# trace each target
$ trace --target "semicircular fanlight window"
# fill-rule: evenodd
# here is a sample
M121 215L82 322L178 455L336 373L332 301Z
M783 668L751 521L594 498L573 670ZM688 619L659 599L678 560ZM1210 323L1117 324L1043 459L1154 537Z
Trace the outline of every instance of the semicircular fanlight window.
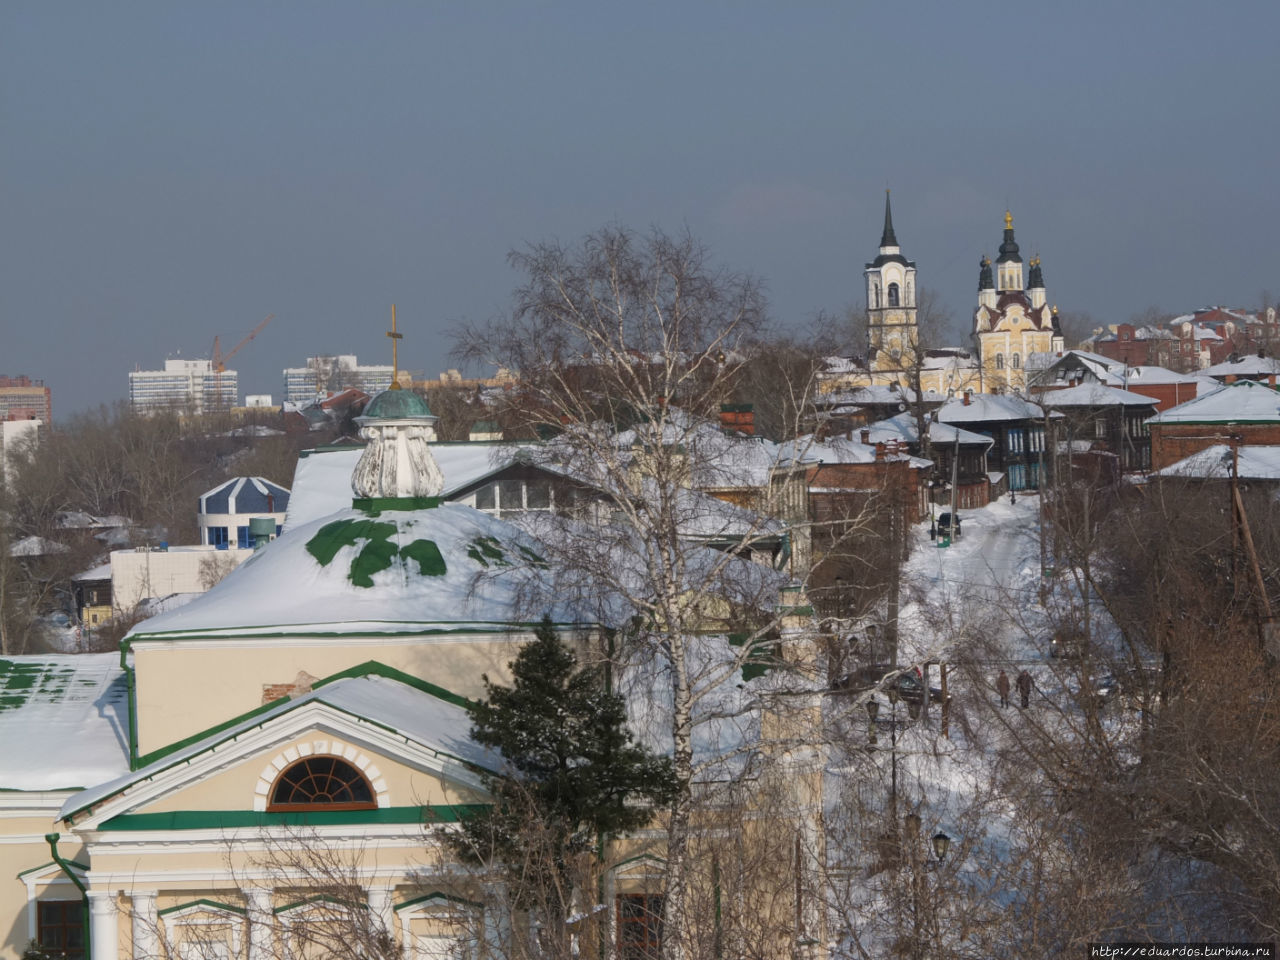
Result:
M312 756L300 760L283 771L272 788L269 810L312 808L318 806L334 809L362 809L376 807L372 786L359 770L340 758L328 756Z

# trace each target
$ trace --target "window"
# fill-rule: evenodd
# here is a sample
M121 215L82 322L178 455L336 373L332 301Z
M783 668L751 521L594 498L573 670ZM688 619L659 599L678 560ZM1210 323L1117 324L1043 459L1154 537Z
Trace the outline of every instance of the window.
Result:
M74 960L84 957L84 903L79 900L66 901L38 901L37 906L37 941L45 952Z
M878 284L873 286L874 293L875 307L878 308L881 306L881 292Z
M1016 352L1012 354L1011 361L1011 369L1020 369L1020 355Z
M208 527L208 543L217 547L226 548L228 544L228 528L224 526L220 527Z
M496 509L496 489L494 485L488 485L477 489L475 496L476 509L481 510L492 510Z
M887 288L888 298L888 305L891 307L896 307L900 305L899 300L899 287L897 283L890 283Z
M1008 434L1008 453L1019 453L1023 452L1024 446L1024 432L1020 429L1011 429Z
M620 960L655 960L659 956L661 944L663 899L660 895L629 894L617 896L617 935Z
M532 510L549 510L551 506L551 491L548 482L535 481L526 485L526 508Z
M998 371L1004 369L1004 355L1001 353L997 353L995 356L995 366Z
M376 804L370 783L357 769L339 758L330 756L310 756L283 770L272 789L268 812L302 810L322 805L330 809L354 810L375 808Z
M1105 418L1099 418L1094 421L1095 433L1095 438L1100 439L1106 438L1107 434L1107 424Z
M237 526L237 544L240 549L249 549L253 547L253 541L250 535L250 530L249 526Z

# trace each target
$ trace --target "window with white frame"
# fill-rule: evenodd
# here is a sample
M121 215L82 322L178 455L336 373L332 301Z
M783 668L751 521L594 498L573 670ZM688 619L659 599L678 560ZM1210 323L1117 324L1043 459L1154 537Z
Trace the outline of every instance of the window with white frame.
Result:
M500 516L525 511L551 511L554 506L554 493L549 482L541 478L523 480L511 478L477 488L474 495L475 509Z

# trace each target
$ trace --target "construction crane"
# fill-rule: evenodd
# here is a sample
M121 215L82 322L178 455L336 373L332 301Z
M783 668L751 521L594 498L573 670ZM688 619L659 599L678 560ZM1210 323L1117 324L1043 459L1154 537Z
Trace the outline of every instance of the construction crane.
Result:
M215 388L214 395L217 409L222 409L222 394L221 390L222 374L226 369L227 362L262 331L275 315L271 314L265 318L246 336L233 348L225 354L221 352L220 339L216 334L213 344L211 365L214 373Z

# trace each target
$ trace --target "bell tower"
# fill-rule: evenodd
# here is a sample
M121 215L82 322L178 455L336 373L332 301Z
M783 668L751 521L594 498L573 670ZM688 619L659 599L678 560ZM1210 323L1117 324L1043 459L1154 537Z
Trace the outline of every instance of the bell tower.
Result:
M913 364L918 341L916 297L916 264L902 256L893 227L889 191L886 192L884 225L877 258L865 266L868 342L868 363L872 372L893 372L905 370Z

